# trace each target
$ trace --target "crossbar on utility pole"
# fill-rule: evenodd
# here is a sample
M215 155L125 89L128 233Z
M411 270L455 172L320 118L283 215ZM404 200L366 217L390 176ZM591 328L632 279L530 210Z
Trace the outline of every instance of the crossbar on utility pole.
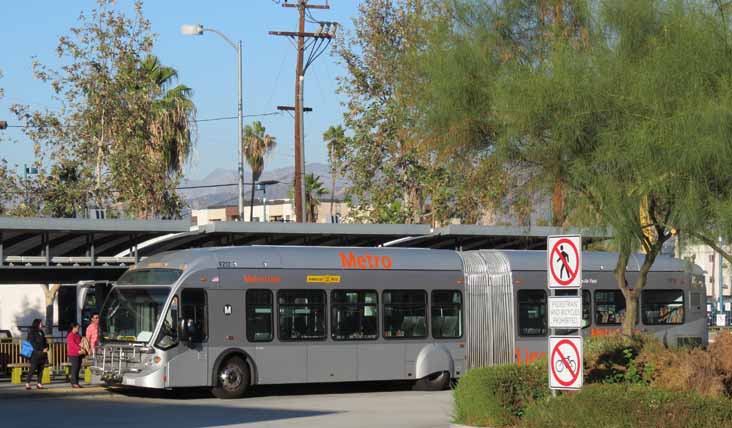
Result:
M335 35L327 31L305 32L305 9L330 9L329 5L316 5L308 4L308 0L299 0L296 4L285 3L282 7L297 8L299 13L298 32L284 31L269 31L270 35L297 38L297 60L295 82L295 122L294 126L295 166L295 209L297 222L306 222L305 203L305 185L304 146L303 88L304 84L304 75L308 64L304 65L305 38L316 38L330 41Z
M282 111L294 111L296 107L292 106L277 106L277 110ZM309 107L303 107L303 111L306 112L312 112L313 109Z

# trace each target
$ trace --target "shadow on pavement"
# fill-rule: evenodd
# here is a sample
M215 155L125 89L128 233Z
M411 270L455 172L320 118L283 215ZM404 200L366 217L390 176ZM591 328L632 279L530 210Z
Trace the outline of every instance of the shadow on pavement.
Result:
M39 411L37 400L26 400L0 403L0 414L2 414L2 426L30 428L63 427L77 428L82 427L117 427L158 428L166 426L174 426L178 428L198 428L278 421L338 413L334 412L260 407L235 407L216 404L186 403L178 403L171 401L150 400L149 402L90 398L88 399L61 399L44 401Z
M406 381L390 381L388 382L360 382L338 383L303 384L269 385L260 385L252 387L244 398L253 397L286 396L303 395L368 393L398 391L408 391L412 389L414 382ZM180 388L173 390L160 390L120 387L109 389L118 394L130 397L181 400L204 399L213 397L209 388Z

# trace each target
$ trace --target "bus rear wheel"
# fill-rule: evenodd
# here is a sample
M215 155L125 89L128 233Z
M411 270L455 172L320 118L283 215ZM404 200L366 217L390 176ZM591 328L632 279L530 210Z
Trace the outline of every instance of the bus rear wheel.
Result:
M437 391L444 390L448 388L450 384L450 374L447 370L442 372L437 372L418 380L415 385L414 389L421 391Z
M241 398L247 391L250 381L250 373L248 364L240 357L236 356L228 359L221 365L217 373L216 382L212 390L214 396L221 399L226 399Z

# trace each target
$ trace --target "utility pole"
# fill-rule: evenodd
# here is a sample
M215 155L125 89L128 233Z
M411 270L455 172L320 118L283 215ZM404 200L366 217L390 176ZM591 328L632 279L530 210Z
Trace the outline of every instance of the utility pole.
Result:
M329 5L320 5L308 4L308 0L299 0L295 3L283 3L282 7L297 8L299 13L298 32L276 31L270 31L269 35L286 36L296 40L297 60L295 82L295 123L294 127L295 157L295 200L296 222L306 222L305 207L305 192L304 179L305 175L304 158L304 139L303 95L304 75L309 65L324 52L330 42L334 38L337 23L328 22L310 21L321 25L317 32L305 32L306 11L309 15L308 9L330 9ZM304 54L307 49L311 49L308 57L305 61ZM305 39L313 39L313 43L306 46ZM331 25L334 30L330 31Z

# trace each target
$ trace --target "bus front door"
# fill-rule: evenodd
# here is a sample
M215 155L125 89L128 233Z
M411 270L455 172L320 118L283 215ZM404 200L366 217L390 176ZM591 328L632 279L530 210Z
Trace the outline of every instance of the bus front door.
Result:
M180 318L195 328L191 329L194 333L188 340L178 345L177 354L171 359L169 367L169 383L171 387L192 387L205 386L209 384L208 375L208 332L207 295L206 290L199 288L187 288L181 292L181 305Z

